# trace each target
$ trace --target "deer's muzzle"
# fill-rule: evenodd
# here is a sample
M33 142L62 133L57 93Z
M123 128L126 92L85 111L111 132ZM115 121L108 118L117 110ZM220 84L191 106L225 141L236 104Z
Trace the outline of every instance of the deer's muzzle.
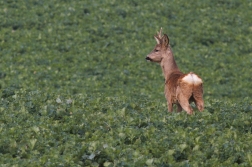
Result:
M144 59L151 61L152 59L148 57L147 57Z

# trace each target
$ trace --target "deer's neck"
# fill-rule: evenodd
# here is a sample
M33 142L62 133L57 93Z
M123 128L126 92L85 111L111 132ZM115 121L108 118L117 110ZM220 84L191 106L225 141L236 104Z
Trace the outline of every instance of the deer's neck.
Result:
M169 78L171 74L172 73L176 71L180 71L177 65L173 56L173 54L170 48L171 47L169 47L166 52L165 54L166 54L162 60L160 64L162 69L165 80L166 82L168 78L169 80Z

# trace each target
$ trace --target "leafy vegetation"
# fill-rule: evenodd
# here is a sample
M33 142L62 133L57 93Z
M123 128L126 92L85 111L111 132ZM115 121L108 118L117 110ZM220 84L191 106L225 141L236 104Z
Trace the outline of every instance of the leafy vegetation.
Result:
M0 107L0 161L2 166L231 166L252 166L252 100L251 80L252 46L252 3L248 1L210 1L210 0L187 2L181 0L159 1L116 1L112 0L80 1L45 1L33 0L19 1L5 0L0 2L0 58L0 94L1 98ZM196 111L192 117L184 113L167 113L166 101L163 94L163 77L159 66L145 61L145 57L155 45L154 34L161 27L169 35L175 58L181 70L185 72L194 71L204 79L205 110L201 113Z

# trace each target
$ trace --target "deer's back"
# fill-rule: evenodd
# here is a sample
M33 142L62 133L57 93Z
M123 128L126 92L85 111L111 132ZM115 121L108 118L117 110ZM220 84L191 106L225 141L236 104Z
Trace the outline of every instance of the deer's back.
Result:
M179 82L185 75L184 73L183 75L183 73L179 71L174 71L176 72L171 73L170 77L168 78L165 84L169 87L171 88L175 88L177 87Z

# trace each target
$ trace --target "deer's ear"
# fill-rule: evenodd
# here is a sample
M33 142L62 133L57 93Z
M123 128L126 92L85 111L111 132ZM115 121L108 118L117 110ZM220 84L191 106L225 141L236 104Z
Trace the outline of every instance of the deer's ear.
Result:
M155 36L154 37L156 41L158 45L159 43L160 45L160 41L159 37Z
M165 33L162 38L162 45L166 47L168 47L169 43L169 39L167 35Z

